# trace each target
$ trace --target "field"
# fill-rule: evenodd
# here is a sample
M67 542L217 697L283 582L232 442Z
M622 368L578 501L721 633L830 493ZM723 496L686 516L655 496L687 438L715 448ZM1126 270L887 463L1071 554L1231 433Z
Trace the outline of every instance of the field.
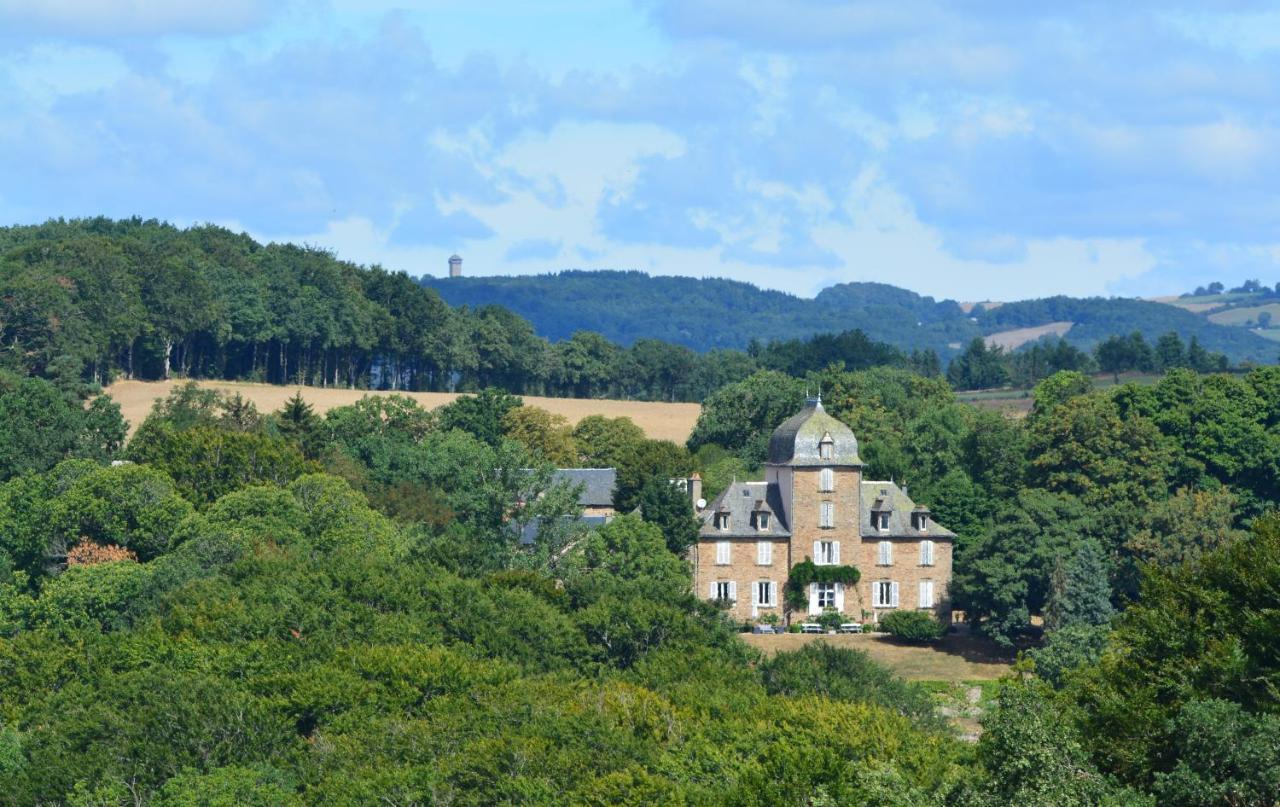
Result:
M743 634L746 642L770 655L779 651L795 650L810 642L824 641L834 646L863 650L875 660L891 668L897 675L910 680L950 682L985 681L1000 678L1009 671L1012 658L998 653L991 642L968 636L964 630L948 635L935 645L911 645L897 642L887 636L871 634L812 635L787 633L771 635Z
M683 445L695 425L700 409L697 403L664 403L584 399L548 398L523 396L525 403L564 416L573 425L586 416L597 414L611 417L628 416L651 438L671 440ZM318 413L353 403L368 394L390 394L360 390L271 385L236 382L199 382L201 387L219 390L228 394L238 393L253 402L262 413L279 410L285 401L299 391ZM123 415L132 429L146 417L155 401L166 396L172 388L184 382L178 381L162 382L118 381L105 390L121 407ZM438 407L458 398L456 393L403 393L428 408Z
M1070 321L1058 321L1039 326L1015 329L994 333L984 337L988 346L998 346L1010 352L1023 345L1037 340L1048 335L1063 336L1073 327L1074 323Z
M1209 320L1218 324L1233 326L1244 326L1248 323L1257 321L1258 316L1263 313L1268 313L1280 326L1280 303L1270 303L1265 305L1231 308L1208 315Z

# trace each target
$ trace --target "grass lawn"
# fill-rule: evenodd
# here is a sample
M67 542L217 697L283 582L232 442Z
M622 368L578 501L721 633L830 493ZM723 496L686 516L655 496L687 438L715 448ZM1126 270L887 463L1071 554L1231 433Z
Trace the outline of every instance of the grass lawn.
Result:
M768 654L798 649L811 642L822 641L837 647L847 647L864 651L873 659L891 668L898 675L908 680L953 683L991 681L1007 674L1014 656L1002 651L989 640L969 636L962 631L947 635L935 645L914 645L898 642L882 634L842 634L838 635L784 634L767 635L743 634L744 641Z

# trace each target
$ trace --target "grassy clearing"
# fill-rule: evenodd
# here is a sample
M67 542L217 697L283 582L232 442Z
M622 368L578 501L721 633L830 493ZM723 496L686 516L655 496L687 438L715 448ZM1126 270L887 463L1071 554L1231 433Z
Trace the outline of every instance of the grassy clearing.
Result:
M1256 322L1259 315L1263 313L1269 313L1274 320L1280 325L1280 303L1270 303L1262 305L1232 308L1210 314L1207 318L1212 322L1223 325L1240 327L1252 322Z
M672 440L683 445L694 428L701 406L695 403L663 403L586 399L547 398L523 396L525 403L565 416L572 425L587 416L597 414L609 417L628 416L651 438ZM296 391L320 413L355 402L366 395L391 394L360 390L271 385L239 382L203 381L198 385L230 394L238 393L253 402L265 414L279 409ZM121 407L123 416L132 429L146 417L155 401L168 395L172 388L184 382L180 381L162 382L118 381L105 390ZM403 393L429 409L441 406L458 398L457 393Z
M744 634L744 640L767 654L796 650L811 642L824 641L834 646L862 650L875 660L891 668L898 675L908 680L936 682L939 687L973 681L993 681L1008 673L1013 659L1012 655L1001 651L990 641L958 633L948 635L935 645L912 645L898 642L886 636L873 634L835 635L788 634L765 635Z

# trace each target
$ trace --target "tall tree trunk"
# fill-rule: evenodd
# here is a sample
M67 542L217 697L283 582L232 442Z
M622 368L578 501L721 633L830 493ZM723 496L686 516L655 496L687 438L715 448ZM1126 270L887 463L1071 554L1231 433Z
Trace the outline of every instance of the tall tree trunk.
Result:
M170 380L172 354L174 346L172 339L166 337L164 341L163 380Z

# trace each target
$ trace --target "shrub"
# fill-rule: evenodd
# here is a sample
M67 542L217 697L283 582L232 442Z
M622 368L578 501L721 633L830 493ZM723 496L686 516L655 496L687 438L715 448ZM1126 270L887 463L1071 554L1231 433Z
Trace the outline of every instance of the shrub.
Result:
M879 625L881 629L899 639L916 642L934 642L942 636L946 629L933 615L920 611L894 611L881 618Z
M838 630L841 624L846 621L844 616L838 611L833 608L826 608L814 621L821 625L824 630L831 631Z

